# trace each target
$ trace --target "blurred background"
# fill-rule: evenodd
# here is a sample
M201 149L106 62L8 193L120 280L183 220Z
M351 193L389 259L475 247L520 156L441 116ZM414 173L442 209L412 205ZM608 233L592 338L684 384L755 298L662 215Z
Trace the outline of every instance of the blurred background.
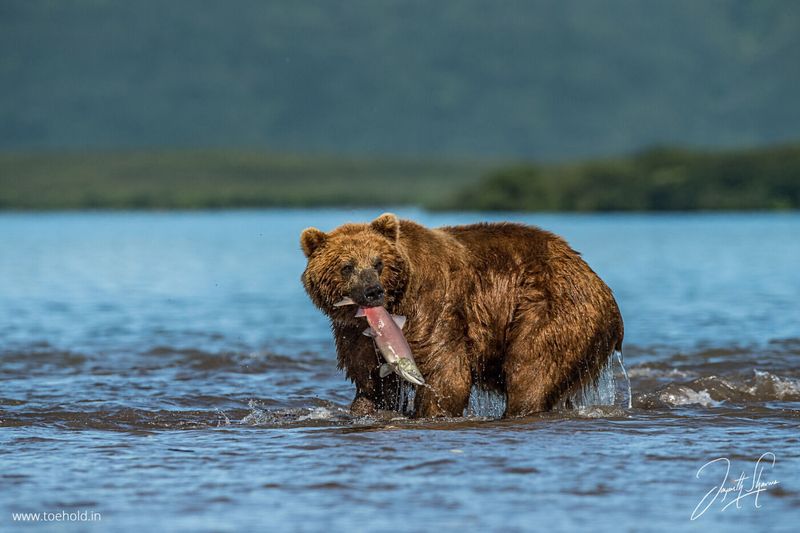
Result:
M735 209L784 209L800 207L800 4L793 1L636 2L627 0L383 2L200 1L4 0L0 5L0 208L13 209L415 205L433 209L565 211Z

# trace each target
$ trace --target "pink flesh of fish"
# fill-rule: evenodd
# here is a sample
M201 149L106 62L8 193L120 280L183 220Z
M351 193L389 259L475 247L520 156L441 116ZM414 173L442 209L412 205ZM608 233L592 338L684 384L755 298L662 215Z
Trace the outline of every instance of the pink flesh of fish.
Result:
M386 358L388 363L394 363L397 359L404 358L413 360L411 350L400 328L392 317L384 307L370 307L368 308L362 308L365 315L370 326L375 333L374 339L380 351Z
M404 317L394 317L383 307L371 307L367 308L359 308L357 316L365 316L372 330L370 334L387 363L381 367L380 377L384 377L390 372L394 372L404 379L416 385L423 385L425 381L414 361L410 347L401 330L401 325L405 321ZM396 320L401 321L399 325Z
M401 330L405 323L405 317L392 315L383 307L359 307L355 317L366 317L370 327L364 333L372 338L387 363L381 366L380 371L381 379L393 371L404 379L416 385L424 385L425 381L414 361L411 350ZM335 307L349 306L357 303L349 297L345 297L332 305Z

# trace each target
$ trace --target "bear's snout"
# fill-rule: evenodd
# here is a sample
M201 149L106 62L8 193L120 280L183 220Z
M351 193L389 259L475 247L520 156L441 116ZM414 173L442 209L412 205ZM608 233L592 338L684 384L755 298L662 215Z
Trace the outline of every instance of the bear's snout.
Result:
M351 287L351 298L359 305L363 307L372 307L383 306L385 302L385 291L378 277L377 272L373 269L366 269L361 271L356 283Z
M366 299L371 302L382 300L384 293L384 289L379 285L373 285L366 288L364 292Z

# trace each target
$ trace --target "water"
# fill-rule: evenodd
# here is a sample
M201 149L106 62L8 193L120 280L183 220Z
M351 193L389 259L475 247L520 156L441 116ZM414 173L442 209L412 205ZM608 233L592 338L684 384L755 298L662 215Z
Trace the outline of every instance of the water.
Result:
M298 279L304 263L297 240L302 228L312 225L328 229L348 220L370 220L378 211L273 211L216 213L3 214L0 223L0 530L17 529L12 512L100 512L100 522L39 522L43 529L218 531L265 530L504 531L588 529L616 531L738 529L793 531L800 518L800 303L800 216L793 214L756 215L494 216L537 224L564 235L615 291L626 322L625 360L632 387L632 407L588 407L520 420L498 420L498 399L475 394L467 417L451 420L411 420L398 415L354 419L346 410L354 391L338 371L327 322L306 299ZM753 474L757 459L767 452L775 455L775 466L763 468L762 482L779 481L758 495L743 496L739 508L715 502L695 520L689 519L706 493L723 479L720 463L711 463L698 479L697 472L706 462L724 456L731 461L731 478ZM434 225L468 222L493 217L400 210L400 214Z

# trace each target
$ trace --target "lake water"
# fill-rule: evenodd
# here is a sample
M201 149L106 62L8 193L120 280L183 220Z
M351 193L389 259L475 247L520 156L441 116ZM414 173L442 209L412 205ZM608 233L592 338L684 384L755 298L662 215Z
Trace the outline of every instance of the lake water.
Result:
M13 513L100 513L96 522L38 522L43 530L299 531L491 531L564 530L663 531L719 529L797 531L800 513L800 216L796 214L688 215L529 215L435 214L401 208L398 213L432 226L495 219L521 220L562 234L616 292L626 325L625 359L632 386L632 408L592 407L518 420L498 420L482 412L454 420L410 420L396 415L354 419L347 411L354 389L337 370L328 323L306 298L299 280L304 263L297 236L306 225L329 229L347 221L369 221L379 210L281 210L205 213L74 213L0 214L0 531L32 526L14 520ZM718 457L731 460L726 489L745 471L741 489L701 499L724 480L724 460L702 466ZM754 472L761 472L762 493L751 493Z

